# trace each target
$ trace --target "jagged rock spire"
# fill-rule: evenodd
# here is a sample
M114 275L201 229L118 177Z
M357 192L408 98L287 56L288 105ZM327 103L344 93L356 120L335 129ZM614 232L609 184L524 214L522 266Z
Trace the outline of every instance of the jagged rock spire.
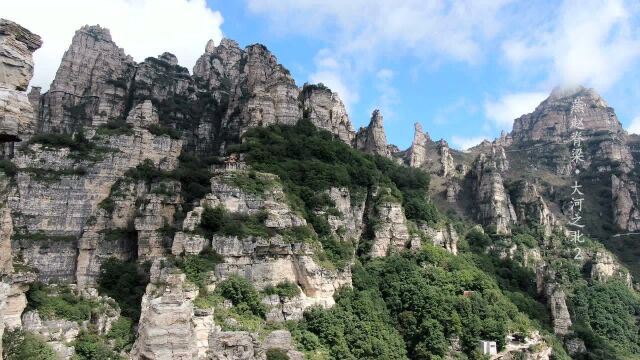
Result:
M416 168L422 166L426 162L428 158L428 154L427 145L430 139L429 134L427 133L423 133L422 127L420 123L416 122L414 125L414 135L413 139L412 144L408 152L409 154L409 165Z
M377 109L373 111L370 123L367 128L360 128L355 138L355 146L356 148L371 154L375 154L387 157L391 157L391 152L388 146L383 125L383 118L379 110Z

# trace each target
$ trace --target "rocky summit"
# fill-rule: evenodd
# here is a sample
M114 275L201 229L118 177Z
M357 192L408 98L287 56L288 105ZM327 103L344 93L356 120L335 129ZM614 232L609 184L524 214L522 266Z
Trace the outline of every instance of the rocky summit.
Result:
M168 51L138 63L113 41L108 28L87 25L76 31L47 92L35 87L26 93L34 69L32 55L42 44L40 37L12 21L0 20L0 318L3 359L537 359L640 359L640 266L640 203L638 192L640 138L624 131L613 110L595 90L581 87L555 89L533 112L514 119L513 130L464 152L451 149L445 140L435 140L416 122L411 147L402 151L387 142L381 111L374 110L369 125L355 130L340 96L322 84L297 85L290 73L263 44L241 47L234 40L210 41L190 72Z

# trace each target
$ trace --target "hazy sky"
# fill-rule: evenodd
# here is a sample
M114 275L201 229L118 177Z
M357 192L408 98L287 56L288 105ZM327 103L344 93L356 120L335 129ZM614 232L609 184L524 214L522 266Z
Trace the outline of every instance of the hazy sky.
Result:
M511 130L513 119L532 110L555 86L581 84L597 89L615 110L626 129L640 134L640 2L617 0L544 1L488 0L399 0L389 1L367 0L89 0L0 0L1 16L17 21L43 37L44 47L35 53L36 71L32 84L47 88L76 29L85 24L99 24L111 29L113 40L138 61L168 51L176 54L182 65L191 68L211 37L217 42L224 36L237 40L243 46L258 42L265 44L292 73L297 82L322 82L338 92L346 104L355 127L367 125L372 110L379 107L384 117L388 140L403 149L410 145L414 122L420 122L434 139L444 138L454 147L463 148L497 136L501 130Z

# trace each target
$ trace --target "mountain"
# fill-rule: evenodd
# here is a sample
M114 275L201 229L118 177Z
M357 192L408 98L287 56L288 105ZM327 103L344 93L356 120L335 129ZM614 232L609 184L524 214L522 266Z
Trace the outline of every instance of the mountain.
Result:
M0 20L0 60L6 73L0 86L0 140L3 144L0 179L0 315L4 358L143 359L483 359L480 341L494 341L498 351L494 359L626 359L640 356L640 300L637 283L639 247L634 242L640 222L637 193L637 137L624 132L613 110L593 89L557 89L531 113L515 119L512 132L463 152L452 150L444 140L434 141L417 123L411 148L402 151L387 142L382 114L375 109L369 125L355 131L340 97L321 83L298 87L290 74L262 44L240 47L234 40L210 41L190 74L169 52L135 63L101 26L84 26L76 32L51 85L46 93L35 87L25 94L33 69L31 54L41 45L41 38L13 22ZM572 243L576 210L571 185L582 185L583 242ZM580 160L576 168L570 161L576 153L576 123L580 128Z

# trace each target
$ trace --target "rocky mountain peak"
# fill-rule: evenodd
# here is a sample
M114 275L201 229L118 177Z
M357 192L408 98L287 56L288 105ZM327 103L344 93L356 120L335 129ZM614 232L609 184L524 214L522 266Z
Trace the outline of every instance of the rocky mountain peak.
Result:
M109 29L102 27L98 24L96 25L86 25L76 32L76 34L80 32L93 37L97 40L108 42L113 42Z
M595 90L580 86L567 88L556 87L549 96L532 113L524 115L515 120L511 136L516 143L521 142L539 141L558 142L566 139L572 131L572 121L581 121L582 132L605 132L617 134L624 131L614 111Z
M337 135L343 141L350 145L355 137L355 133L343 102L337 94L322 84L309 84L305 83L300 93L300 98L303 108L303 117L309 118L316 127L327 130Z
M164 52L164 53L158 56L158 59L162 60L174 66L177 65L178 65L178 61L177 57L173 54L168 52Z
M365 128L360 128L355 137L355 147L368 153L375 154L387 157L391 157L391 152L389 147L387 144L386 135L383 126L383 118L379 110L375 109L372 114L369 125Z

